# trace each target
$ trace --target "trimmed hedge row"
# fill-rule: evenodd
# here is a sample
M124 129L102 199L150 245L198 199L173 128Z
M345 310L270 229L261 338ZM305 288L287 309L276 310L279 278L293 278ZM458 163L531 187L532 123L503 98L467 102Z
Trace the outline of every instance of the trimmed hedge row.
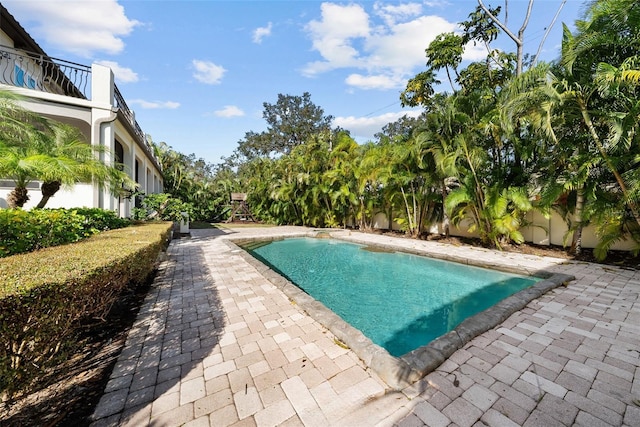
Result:
M76 208L72 209L34 209L27 211L20 209L0 209L0 257L33 251L39 249L78 241L102 231L121 228L130 225L130 220L119 218L114 211L95 208Z
M145 282L155 268L158 254L165 249L171 233L172 222L153 222L104 232L73 244L48 248L35 252L0 259L0 388L0 396L3 400L33 390L39 376L57 365L68 354L76 349L76 336L83 323L104 317L123 290Z

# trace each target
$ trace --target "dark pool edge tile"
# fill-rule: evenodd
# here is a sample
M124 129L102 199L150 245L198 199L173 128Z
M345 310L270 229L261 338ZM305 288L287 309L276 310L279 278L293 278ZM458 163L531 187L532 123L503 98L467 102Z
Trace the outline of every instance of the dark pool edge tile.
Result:
M419 372L420 377L423 377L439 366L441 357L446 359L476 337L498 326L515 313L526 307L529 303L545 294L551 290L575 280L574 276L561 273L553 273L547 278L536 283L532 286L516 293L483 311L464 320L452 331L432 341L428 345L415 350L401 357L411 366ZM438 366L432 367L435 363Z
M316 231L294 235L280 236L271 236L265 239L259 237L239 240L229 239L225 240L227 246L260 272L268 280L286 294L288 298L306 312L311 317L330 331L336 338L346 345L374 372L393 389L400 390L412 384L436 369L456 351L481 334L498 326L510 316L549 291L574 280L574 276L542 270L536 272L536 276L544 278L530 287L520 291L489 308L465 320L452 331L432 341L427 345L414 350L400 357L394 357L383 348L375 344L360 331L346 322L342 318L285 278L255 258L236 244L252 240L278 240L284 237L315 237ZM410 253L429 256L431 252L411 248ZM531 275L529 271L515 268L512 272ZM391 245L381 245L382 247L396 251L401 248ZM455 261L459 257L451 257L447 260ZM466 264L475 265L467 259ZM342 239L348 242L352 239Z

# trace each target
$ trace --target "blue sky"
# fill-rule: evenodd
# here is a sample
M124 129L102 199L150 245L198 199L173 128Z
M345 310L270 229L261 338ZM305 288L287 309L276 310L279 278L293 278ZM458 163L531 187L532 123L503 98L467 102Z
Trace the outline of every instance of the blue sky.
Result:
M211 163L219 163L222 156L229 156L247 131L261 132L267 128L262 116L263 102L276 103L278 94L299 95L309 91L313 102L335 118L333 124L349 130L359 143L369 140L386 124L406 114L417 115L420 111L400 108L399 96L407 80L425 69L425 47L441 32L459 31L457 24L476 8L476 1L362 1L340 2L299 1L228 1L94 0L76 1L2 0L3 4L50 56L89 65L94 62L110 65L116 77L116 83L143 130L157 142L163 141L184 154L193 153ZM525 51L534 54L561 1L535 0L532 17L525 33ZM582 11L584 1L568 0L544 46L542 59L551 60L558 56L562 21L571 27ZM516 33L528 2L524 0L509 0L508 27ZM464 55L465 61L481 59L487 53L480 47L469 46ZM515 52L515 45L503 35L493 46ZM504 5L504 1L485 1L486 5Z

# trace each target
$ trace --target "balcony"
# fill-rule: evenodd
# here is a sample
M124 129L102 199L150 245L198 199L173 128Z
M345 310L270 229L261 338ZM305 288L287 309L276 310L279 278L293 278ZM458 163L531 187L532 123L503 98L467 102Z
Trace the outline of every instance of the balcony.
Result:
M145 135L141 128L135 119L133 112L128 106L125 101L123 97L117 87L116 85L114 88L114 97L115 105L123 114L127 119L129 123L133 126L133 129L137 136L148 145Z
M48 57L44 55L16 49L0 45L0 83L12 86L35 90L82 99L90 99L90 89L91 67L71 62Z

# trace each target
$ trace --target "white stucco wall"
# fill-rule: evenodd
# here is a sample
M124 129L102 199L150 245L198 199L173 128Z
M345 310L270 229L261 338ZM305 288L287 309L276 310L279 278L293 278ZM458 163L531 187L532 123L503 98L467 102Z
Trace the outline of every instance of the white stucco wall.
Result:
M63 208L86 207L94 207L93 202L93 186L90 184L77 184L71 189L60 189L47 203L46 208ZM29 188L28 193L30 200L25 204L24 209L30 209L36 206L41 199L41 193L39 189L35 189ZM0 187L0 208L7 208L7 197L14 188L6 187Z
M568 227L560 215L555 212L549 218L545 218L542 214L536 211L528 212L528 214L526 218L531 224L522 228L521 230L526 242L542 245L548 245L563 246L566 238L566 245L571 245L571 235L567 235ZM583 229L582 242L583 247L588 248L592 248L596 246L599 240L596 235L594 227L590 226ZM464 221L459 228L450 225L450 233L453 236L464 237L478 237L478 233L471 233L467 231L470 224ZM378 213L374 218L373 224L374 228L381 229L387 229L388 225L388 221L384 213ZM630 250L634 247L634 243L630 241L621 241L612 246L611 250ZM435 224L428 231L431 233L441 233L443 229L440 224ZM394 230L402 229L394 223Z

